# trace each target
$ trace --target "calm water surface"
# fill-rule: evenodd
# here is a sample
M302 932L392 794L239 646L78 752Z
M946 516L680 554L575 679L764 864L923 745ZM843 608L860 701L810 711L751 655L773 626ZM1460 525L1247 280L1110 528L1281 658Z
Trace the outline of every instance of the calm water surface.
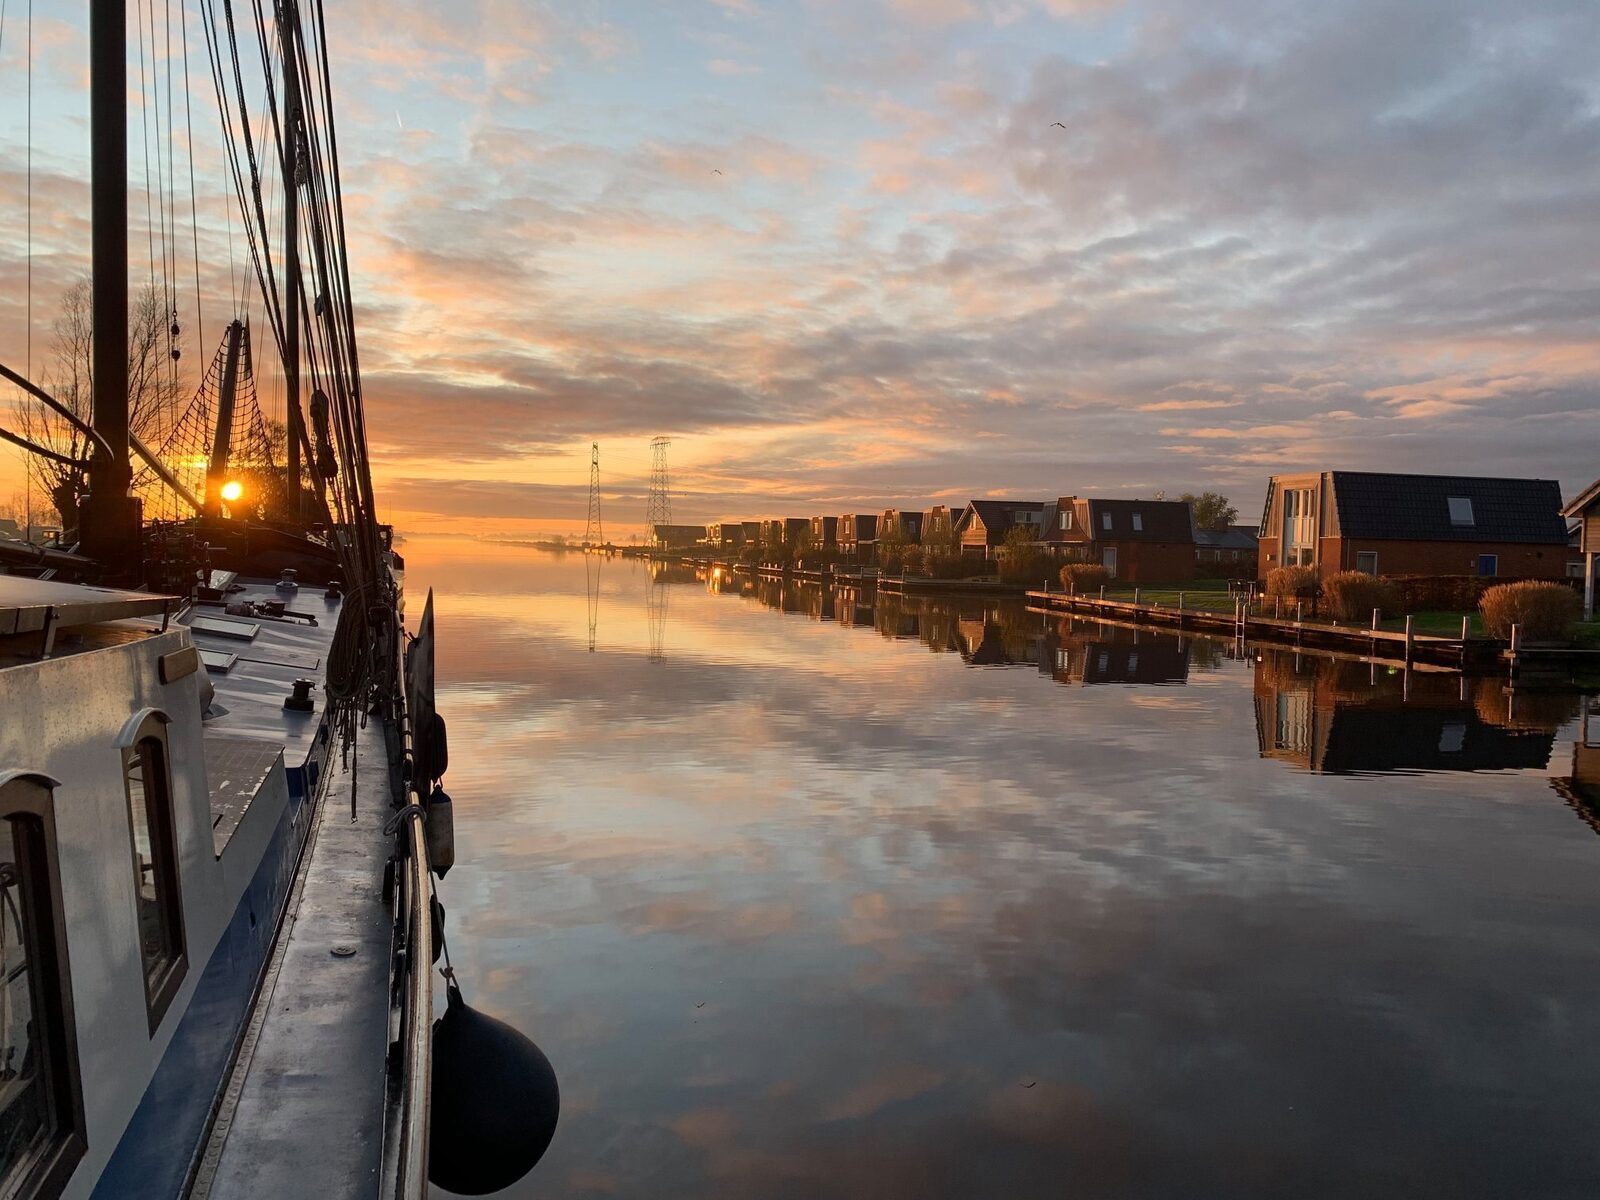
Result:
M1498 684L1391 674L1327 660L1228 656L1228 646L1032 618L1018 608L834 596L814 587L724 583L677 570L654 582L643 563L433 540L406 546L414 609L430 584L440 591L440 708L450 723L459 863L444 885L452 952L471 1000L534 1034L557 1066L564 1091L561 1127L544 1163L512 1195L532 1197L1586 1197L1599 1196L1600 843L1581 802L1600 799L1600 749L1582 755L1578 697L1506 697Z

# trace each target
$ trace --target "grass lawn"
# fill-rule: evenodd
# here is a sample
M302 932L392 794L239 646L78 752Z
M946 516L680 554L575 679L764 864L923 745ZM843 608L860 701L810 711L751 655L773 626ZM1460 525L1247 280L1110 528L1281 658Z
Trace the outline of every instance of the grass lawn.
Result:
M1175 607L1181 590L1186 608L1233 612L1234 602L1228 591L1228 580L1196 580L1177 585L1138 585L1139 602ZM1130 601L1134 598L1135 586L1131 584L1107 585L1105 593L1107 599ZM1086 591L1086 595L1096 594L1096 592Z

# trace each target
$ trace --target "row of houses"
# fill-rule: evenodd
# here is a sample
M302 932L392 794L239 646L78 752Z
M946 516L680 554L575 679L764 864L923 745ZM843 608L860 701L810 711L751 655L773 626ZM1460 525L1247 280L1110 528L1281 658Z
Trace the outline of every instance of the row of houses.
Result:
M658 526L657 544L670 549L700 545L731 552L749 543L829 550L869 563L886 543L927 545L971 555L994 556L1017 529L1058 559L1102 564L1116 578L1131 582L1179 582L1199 575L1252 574L1262 578L1279 566L1309 566L1325 577L1347 569L1385 575L1467 575L1521 578L1586 578L1592 595L1595 557L1600 553L1600 480L1565 505L1557 481L1336 470L1271 476L1258 524L1198 529L1188 502L1064 496L1055 500L975 499L959 510L950 507L724 522L704 526Z

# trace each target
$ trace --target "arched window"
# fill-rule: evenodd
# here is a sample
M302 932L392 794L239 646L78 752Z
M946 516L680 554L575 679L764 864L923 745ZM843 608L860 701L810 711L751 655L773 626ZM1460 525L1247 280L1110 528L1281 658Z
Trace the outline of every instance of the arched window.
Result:
M187 967L174 816L173 794L164 715L152 711L144 715L130 738L123 740L124 775L131 835L139 941L144 969L150 1031L153 1035L185 975Z
M50 782L42 776L0 772L0 969L0 1194L46 1200L60 1195L86 1148Z

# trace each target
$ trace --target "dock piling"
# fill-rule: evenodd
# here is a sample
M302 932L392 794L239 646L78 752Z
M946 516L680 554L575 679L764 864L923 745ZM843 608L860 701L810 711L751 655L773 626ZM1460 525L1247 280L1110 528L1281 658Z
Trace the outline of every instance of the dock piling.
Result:
M1413 615L1407 615L1405 621L1404 661L1408 668L1413 660L1414 644L1414 619Z

